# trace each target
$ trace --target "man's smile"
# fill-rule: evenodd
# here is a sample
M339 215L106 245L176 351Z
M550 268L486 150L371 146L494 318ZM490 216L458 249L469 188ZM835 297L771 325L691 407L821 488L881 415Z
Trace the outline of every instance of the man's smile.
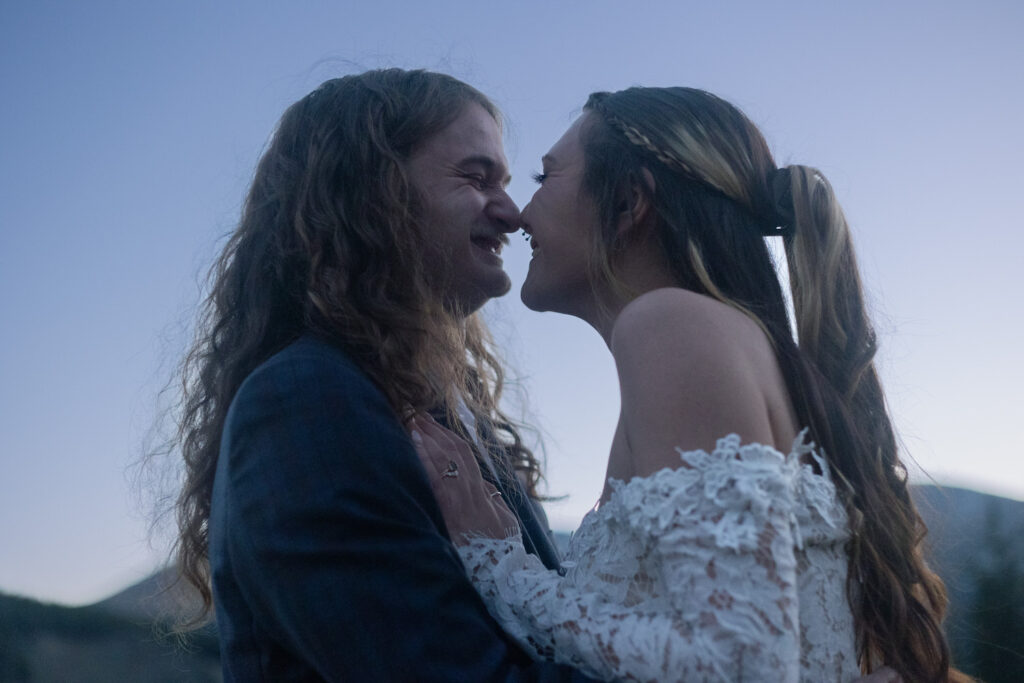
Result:
M471 237L471 243L479 249L484 251L493 256L499 257L501 253L503 245L507 240L503 240L499 237L486 235L476 235Z

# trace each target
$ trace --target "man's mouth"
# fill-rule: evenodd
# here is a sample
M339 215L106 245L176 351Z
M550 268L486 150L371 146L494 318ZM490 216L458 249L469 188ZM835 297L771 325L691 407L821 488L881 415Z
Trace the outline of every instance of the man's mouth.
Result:
M486 236L471 236L471 241L474 245L483 250L493 254L498 257L501 252L503 244L502 240L496 237Z

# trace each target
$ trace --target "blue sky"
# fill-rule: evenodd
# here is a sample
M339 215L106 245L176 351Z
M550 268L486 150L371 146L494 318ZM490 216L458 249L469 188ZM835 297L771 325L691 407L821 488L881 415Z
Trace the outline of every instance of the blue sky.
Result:
M329 77L381 66L425 67L450 72L489 93L507 114L513 200L527 202L539 158L572 120L589 92L635 85L688 85L706 88L738 104L762 128L779 161L818 166L832 180L853 228L882 343L880 364L896 424L909 452L938 481L1024 499L1024 469L1020 454L1024 270L1024 131L1023 5L1011 2L936 3L706 2L423 3L376 2L210 3L48 2L0 3L0 473L0 590L71 603L94 601L148 572L162 555L146 547L146 523L128 488L128 465L140 456L164 386L186 340L200 278L235 221L257 158L283 108ZM599 337L579 320L527 312L514 293L486 311L530 398L530 412L546 433L550 494L569 496L549 508L555 527L571 529L597 498L618 406L613 364ZM529 250L515 240L505 259L516 288L525 274Z

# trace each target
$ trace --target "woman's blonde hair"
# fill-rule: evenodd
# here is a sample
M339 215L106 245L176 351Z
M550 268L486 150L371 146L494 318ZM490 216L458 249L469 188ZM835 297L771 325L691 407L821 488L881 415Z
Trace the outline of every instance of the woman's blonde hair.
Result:
M585 159L583 191L597 203L602 227L592 246L592 281L596 288L621 287L615 277L617 258L630 238L616 232L617 199L629 188L646 193L655 213L654 236L679 286L712 297L747 314L764 330L773 344L798 415L846 488L845 503L851 517L848 594L854 617L860 663L865 672L881 662L893 667L908 681L944 681L955 675L941 624L947 601L943 583L924 562L920 545L927 530L912 501L874 361L878 343L866 310L850 232L830 185L820 171L802 165L778 169L760 132L737 108L708 92L686 88L632 88L614 93L593 93L584 107L588 117L582 130ZM799 345L793 337L782 290L764 237L781 234L788 261ZM653 188L642 179L645 171L653 175Z

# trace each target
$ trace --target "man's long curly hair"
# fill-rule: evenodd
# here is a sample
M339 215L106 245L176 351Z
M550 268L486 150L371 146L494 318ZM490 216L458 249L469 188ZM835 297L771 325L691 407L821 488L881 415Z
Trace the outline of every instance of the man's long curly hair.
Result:
M239 222L209 274L209 293L202 306L195 341L181 365L182 395L175 440L184 462L184 482L176 503L178 530L175 552L180 573L202 597L202 610L190 624L199 624L209 615L212 603L208 557L208 524L213 483L226 413L242 381L260 364L304 334L312 334L345 350L384 394L399 417L414 411L440 410L451 415L457 400L464 400L482 427L480 432L509 457L500 465L520 473L534 496L540 465L499 408L503 376L485 325L475 313L467 316L447 308L436 275L427 272L421 256L427 239L415 210L419 204L404 164L415 147L453 122L469 104L480 105L500 123L499 111L481 92L447 75L386 68L327 81L285 111L255 173Z
M737 108L710 93L690 88L631 88L616 93L593 93L584 108L589 118L582 131L585 160L583 192L597 204L603 226L590 247L595 287L625 287L615 276L616 256L626 246L616 228L620 200L626 183L646 194L657 215L656 239L680 287L715 298L753 318L772 342L801 426L807 426L845 492L844 501L850 517L848 592L863 671L884 662L910 681L966 680L950 666L950 652L941 625L947 602L944 584L923 559L922 543L927 531L910 495L907 476L874 361L878 343L866 307L850 231L832 189L819 170L799 165L779 170L760 131ZM782 232L795 311L797 339L793 337L785 299L764 237L780 224L779 207L788 229ZM639 180L646 170L654 180L653 189Z

